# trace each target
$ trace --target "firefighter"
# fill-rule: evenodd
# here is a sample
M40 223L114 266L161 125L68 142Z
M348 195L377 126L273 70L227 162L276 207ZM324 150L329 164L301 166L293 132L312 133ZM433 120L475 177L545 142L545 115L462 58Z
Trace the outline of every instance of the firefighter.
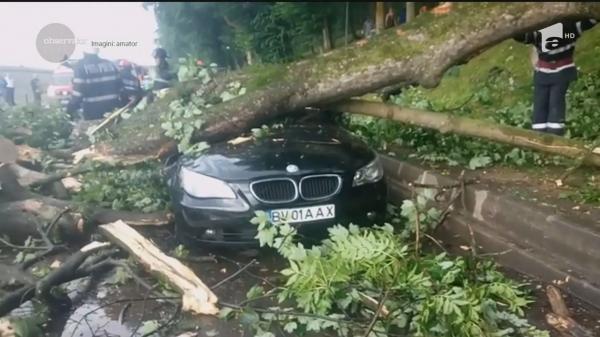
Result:
M98 48L88 48L84 53L84 57L74 67L73 90L72 96L67 108L68 113L73 114L81 107L83 120L93 120L102 119L105 113L110 112L119 106L120 102L120 95L122 86L117 67L114 63L98 56Z
M162 48L156 48L153 53L153 56L155 60L155 67L152 78L153 80L153 90L159 90L171 87L171 82L175 79L175 75L171 72L170 67L166 59L168 58L166 50Z
M584 31L593 27L597 22L592 19L561 22L537 31L530 32L514 37L516 41L527 44L531 44L535 47L537 54L537 60L535 64L534 79L534 104L532 120L532 130L559 135L564 135L565 131L566 107L566 94L569 84L577 78L577 70L573 60L576 41Z
M141 85L138 77L134 74L134 70L132 64L126 60L120 60L118 65L119 65L120 78L122 82L121 101L121 106L124 106L128 104L133 101L136 101L142 94Z

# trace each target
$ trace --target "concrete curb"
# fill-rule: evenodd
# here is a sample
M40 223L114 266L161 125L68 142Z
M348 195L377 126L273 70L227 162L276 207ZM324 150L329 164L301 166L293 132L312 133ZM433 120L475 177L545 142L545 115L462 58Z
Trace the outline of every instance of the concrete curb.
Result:
M465 189L464 199L460 198L455 204L455 210L441 227L438 234L446 242L455 245L470 244L471 237L468 227L472 228L476 242L482 251L489 253L505 252L494 257L499 263L517 271L549 283L560 280L566 283L559 285L565 290L598 308L600 301L600 229L597 225L585 223L557 213L555 209L537 204L473 185L467 185ZM402 200L410 195L409 183L414 182L438 185L453 185L459 181L385 155L381 155L388 184L389 196L391 200ZM458 188L451 192L456 193Z

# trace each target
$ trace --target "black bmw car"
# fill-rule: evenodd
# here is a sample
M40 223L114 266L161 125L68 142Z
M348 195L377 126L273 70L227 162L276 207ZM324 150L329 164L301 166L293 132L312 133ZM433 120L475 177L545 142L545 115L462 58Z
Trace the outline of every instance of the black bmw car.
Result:
M178 240L184 244L252 245L256 243L256 226L250 223L257 210L266 211L272 222L285 221L298 227L299 233L318 238L331 225L353 223L363 225L371 225L383 217L386 207L386 188L382 167L376 153L358 138L347 131L334 125L302 124L275 129L267 136L256 139L251 138L214 144L206 153L195 157L185 156L171 158L167 163L166 171L175 218L175 229Z

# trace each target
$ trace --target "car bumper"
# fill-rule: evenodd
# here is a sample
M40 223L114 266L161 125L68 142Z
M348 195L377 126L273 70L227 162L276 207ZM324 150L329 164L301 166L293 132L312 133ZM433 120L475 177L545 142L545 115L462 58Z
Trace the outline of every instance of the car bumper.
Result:
M293 224L303 236L318 239L322 238L327 232L327 228L337 224L345 225L351 223L364 226L368 226L381 222L386 212L387 195L385 182L383 178L380 182L357 187L348 192L339 194L330 199L317 202L296 202L290 205L275 205L271 206L257 205L244 208L234 203L218 208L211 204L204 207L197 204L192 206L183 202L178 203L175 210L177 221L178 230L192 241L207 245L236 246L234 245L253 246L259 244L255 237L257 233L256 226L249 222L255 215L255 211L267 211L272 209L304 207L329 204L335 204L335 218L301 223Z

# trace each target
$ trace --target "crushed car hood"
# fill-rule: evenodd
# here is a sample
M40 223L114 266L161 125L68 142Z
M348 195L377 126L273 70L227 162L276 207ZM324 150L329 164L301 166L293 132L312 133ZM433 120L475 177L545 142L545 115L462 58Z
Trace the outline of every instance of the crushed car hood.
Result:
M251 138L236 144L229 142L215 144L204 154L194 158L190 157L181 159L183 166L196 172L229 181L240 181L286 174L286 167L291 164L295 165L300 169L295 174L302 175L321 172L332 172L341 173L355 170L367 164L375 158L375 152L370 149L360 140L344 129L332 126L313 125L309 126L288 126L278 129L273 129L270 135L257 139Z

